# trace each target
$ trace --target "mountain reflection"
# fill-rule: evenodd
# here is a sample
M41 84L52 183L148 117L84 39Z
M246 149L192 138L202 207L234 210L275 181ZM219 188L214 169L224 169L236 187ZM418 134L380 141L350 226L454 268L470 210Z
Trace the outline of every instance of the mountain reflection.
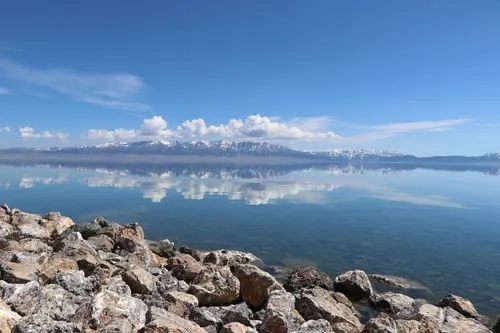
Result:
M424 205L454 208L467 208L461 204L434 193L428 195L411 193L387 186L378 176L390 176L404 173L408 170L384 167L367 169L346 165L255 165L251 166L233 165L184 165L161 165L114 167L99 166L95 167L73 165L71 169L60 165L48 165L25 168L17 181L10 178L0 180L0 187L7 189L17 183L21 189L29 189L43 185L56 185L75 181L90 188L101 188L105 187L136 190L142 192L142 197L155 203L160 203L171 193L177 193L186 199L201 200L211 196L221 196L233 201L242 201L249 205L265 205L284 201L296 203L319 204L326 204L340 198L344 199L345 191L335 196L328 194L340 189L355 190L365 197L385 201L402 202L417 205Z

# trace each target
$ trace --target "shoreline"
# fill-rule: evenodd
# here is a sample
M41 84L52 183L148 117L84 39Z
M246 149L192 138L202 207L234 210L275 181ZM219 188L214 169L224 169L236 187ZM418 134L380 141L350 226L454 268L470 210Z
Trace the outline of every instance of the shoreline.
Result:
M122 225L97 218L93 222L76 224L68 217L52 212L42 216L11 209L5 204L0 207L0 274L0 331L24 333L31 332L155 332L234 333L257 332L270 333L295 332L299 333L320 332L354 333L461 332L476 333L491 332L492 321L478 313L471 302L459 296L446 295L433 306L422 299L413 299L397 291L405 290L402 278L379 275L369 275L360 270L348 271L333 278L311 266L299 267L290 271L283 283L267 272L258 258L250 253L228 250L200 251L185 247L177 247L168 240L152 241L145 239L143 230L138 223Z

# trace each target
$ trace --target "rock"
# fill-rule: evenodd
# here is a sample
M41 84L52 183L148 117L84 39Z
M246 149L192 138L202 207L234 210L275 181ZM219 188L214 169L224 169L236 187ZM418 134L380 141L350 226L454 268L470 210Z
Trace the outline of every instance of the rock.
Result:
M11 210L7 204L6 203L2 203L0 206L1 210L0 208L0 212L2 209L5 213L6 214L10 215L11 214Z
M412 333L416 332L421 333L432 333L439 332L431 326L426 325L419 322L415 320L404 320L398 319L396 321L397 333Z
M363 328L362 333L398 333L398 328L397 330L396 322L388 315L382 312L378 317L370 319Z
M293 295L283 290L275 290L270 293L264 317L260 331L262 333L286 333L292 331L292 314L295 308L295 300Z
M146 315L148 308L141 300L128 296L122 295L109 291L102 291L95 295L92 304L92 311L91 316L99 331L135 332L144 327L146 320Z
M0 272L3 280L10 283L26 283L30 281L38 280L38 269L36 264L31 261L27 260L23 260L22 262L0 261Z
M98 251L102 251L111 252L114 248L114 244L112 240L112 239L105 235L97 235L99 236L89 237L87 240L90 245L96 250Z
M11 332L11 331L14 326L21 318L21 316L15 312L11 310L9 306L2 301L4 300L0 300L0 332L4 333Z
M373 290L367 274L363 271L357 270L346 272L340 275L335 278L334 287L335 290L344 294L352 301L356 302L364 299L368 299L373 293Z
M500 318L498 318L494 326L493 327L493 331L496 333L500 333Z
M84 302L84 298L74 295L64 289L60 286L51 284L43 287L38 297L30 300L32 307L27 311L27 315L43 315L51 318L57 321L69 321L73 316L79 307Z
M167 309L169 305L169 304L158 292L154 292L151 294L132 294L132 297L139 299L145 303L148 307L148 308L153 307L155 307Z
M326 273L320 271L316 268L311 266L306 266L304 267L298 267L292 271L284 285L284 287L287 291L292 292L298 291L303 288L310 289L316 287L320 287L327 290L333 290L333 282Z
M156 280L148 271L140 267L138 267L131 270L127 271L122 274L122 278L129 286L132 292L132 293L145 294L150 294L154 291L156 291Z
M81 332L80 328L76 324L63 321L58 321L54 320L48 316L36 314L35 315L27 316L21 319L14 327L12 331L14 333L72 333Z
M171 258L177 255L178 254L174 244L167 239L163 239L165 240L153 241L147 241L150 250L154 253L162 257L167 258Z
M420 330L423 326L427 329L430 328L437 332L456 332L479 333L492 333L489 329L474 319L466 317L449 307L442 308L429 304L423 304L420 308L415 320L420 321Z
M182 333L207 333L200 326L172 313L170 313L163 309L152 307L148 313L148 317L149 321L147 325L140 331L143 333L159 333L163 332Z
M257 333L258 332L254 329L250 327L248 327L240 323L235 322L233 323L229 323L224 325L221 330L221 333L253 333L253 332Z
M41 216L34 214L23 213L19 213L12 216L12 225L15 226L15 230L13 234L15 239L18 240L26 238L34 238L41 239L46 241L50 238L51 234L48 228L41 225L42 220Z
M34 238L35 239L23 239L19 241L19 250L23 252L26 252L36 254L46 253L49 254L53 252L53 248L45 243L38 239Z
M304 289L295 295L296 301L296 309L302 316L306 320L325 319L331 324L333 329L342 327L346 333L360 332L361 324L352 309L342 303L335 300L331 295L331 293L321 288L314 288L310 290Z
M41 293L42 288L38 281L32 281L25 284L19 285L2 285L3 293L3 299L7 305L8 305L16 312L22 316L24 316L31 311L33 305L32 303L38 299Z
M40 274L40 278L44 283L48 283L48 282L53 280L58 274L65 272L69 272L73 271L74 272L78 271L78 265L76 261L72 259L68 258L61 258L56 257L48 262L42 266Z
M70 230L74 232L79 232L82 236L82 238L87 240L92 237L98 237L102 231L102 227L97 223L90 222L92 223L79 223L72 226Z
M298 331L298 333L317 333L322 332L320 333L334 332L330 324L327 320L321 319L317 320L310 320L301 325Z
M167 304L166 310L177 315L185 318L189 317L190 312L198 306L198 299L193 295L182 292L176 291L172 291L164 297Z
M198 274L190 286L188 292L196 296L199 302L200 306L221 305L229 304L238 299L240 292L240 281L233 275L228 267L207 267L205 270Z
M383 289L380 291L391 291L408 295L414 298L426 298L433 293L429 289L421 283L414 281L401 277L389 275L374 274L370 274L369 277L371 282L374 289Z
M61 235L65 230L73 226L74 222L68 217L60 216L62 215L58 212L50 212L43 217L43 218L49 222L50 226L50 227L53 231L53 233L57 235Z
M178 254L180 255L167 259L167 267L171 272L172 275L178 279L186 281L187 283L191 283L205 268L202 264L189 255L185 254Z
M2 218L0 215L0 236L1 238L5 238L9 237L10 234L13 233L14 229L15 228L11 225L2 220Z
M391 292L385 292L387 293L375 294L371 297L371 302L375 308L381 311L394 315L395 318L400 319L411 319L416 313L415 305L415 301L411 298L405 295Z
M252 321L253 313L249 308L246 303L242 302L242 303L221 307L216 311L221 320L223 324L227 324L233 322L237 322L242 324L246 326L253 326Z
M83 271L65 271L57 274L53 280L54 283L59 285L71 293L75 295L82 296L88 296L91 292L92 294L93 286L85 276Z
M83 270L86 275L90 275L97 265L99 261L99 256L97 252L87 241L83 239L80 233L76 232L70 232L72 233L67 233L65 237L61 239L58 243L54 245L54 251L58 253L53 256L61 258L71 258L77 262L79 270Z
M439 301L436 305L439 307L449 307L455 310L465 316L465 317L478 319L480 317L472 302L462 297L450 294Z
M122 276L115 276L110 278L102 280L100 284L100 292L109 291L117 294L123 296L131 296L131 290L129 286L125 283L121 277Z
M211 263L212 264L223 266L227 265L231 266L237 264L243 264L254 263L259 262L259 258L252 254L240 251L230 250L226 250L222 249L222 250L213 251L205 254L204 255L203 263L207 264Z
M200 251L182 246L178 249L181 254L186 254L190 256L197 261L202 261L202 254Z
M240 264L234 266L232 270L234 274L238 279L240 283L240 292L243 299L246 303L255 308L260 309L264 307L269 297L270 291L278 289L282 289L281 285L269 274L250 264Z
M156 288L159 293L165 295L174 290L181 290L177 287L179 286L179 282L176 278L172 276L170 272L166 271L159 276L158 277L156 283Z
M189 319L197 324L202 327L212 326L218 329L221 325L222 327L222 322L221 318L217 316L206 308L204 307L199 307L192 310L189 316Z

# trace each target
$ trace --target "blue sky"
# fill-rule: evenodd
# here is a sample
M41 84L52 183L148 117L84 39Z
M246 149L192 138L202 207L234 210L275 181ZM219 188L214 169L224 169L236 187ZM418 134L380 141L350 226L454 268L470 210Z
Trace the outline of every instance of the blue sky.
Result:
M18 0L3 2L0 14L0 147L90 144L114 140L171 139L187 140L244 139L272 141L303 149L319 150L343 147L398 150L419 155L444 154L479 154L500 150L500 0L341 1L326 0L206 1L51 1L39 2Z

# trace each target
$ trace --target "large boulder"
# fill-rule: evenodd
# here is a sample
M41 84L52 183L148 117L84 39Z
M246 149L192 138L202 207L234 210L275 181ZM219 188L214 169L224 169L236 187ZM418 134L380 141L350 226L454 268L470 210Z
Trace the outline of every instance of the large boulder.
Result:
M78 271L78 265L76 261L70 258L55 257L51 259L45 264L41 267L40 276L41 281L47 283L54 280L54 279L58 274L66 272L74 272Z
M187 283L191 283L205 268L202 263L196 260L190 255L182 253L174 257L167 259L167 267L175 278L186 281Z
M3 284L1 290L2 288L2 297L6 304L10 306L14 311L18 313L22 316L24 316L32 311L34 304L39 299L42 289L41 284L37 281L32 281L25 284L16 285L14 284Z
M352 301L357 302L364 299L368 299L373 294L373 290L369 279L367 275L364 271L358 270L354 270L352 271L348 271L336 277L334 283L334 290L343 293Z
M326 273L320 271L316 268L312 266L305 266L296 268L292 271L284 285L284 287L287 291L294 292L304 288L310 289L316 287L320 287L327 290L333 290L333 282Z
M198 299L193 295L178 291L173 291L164 296L164 300L166 301L166 309L170 312L182 317L188 317L192 310L198 307Z
M232 270L234 274L238 279L240 283L240 288L241 296L246 303L255 308L260 309L264 307L268 300L270 293L274 290L283 288L271 275L250 264L240 264L233 266Z
M423 304L420 308L415 320L420 321L420 327L431 328L438 332L456 332L479 333L492 333L489 329L474 319L466 317L449 307L442 308L429 304Z
M156 290L156 278L146 270L140 266L122 273L122 278L129 286L132 292L132 293L145 294L150 294Z
M40 239L44 241L48 241L51 236L51 230L42 224L42 217L39 215L19 212L13 215L11 224L15 227L14 231L11 235L14 239L18 240L28 238L35 238Z
M63 216L58 212L50 212L44 216L45 223L48 227L48 228L52 230L52 234L58 236L60 235L66 230L74 225L74 223L72 219L68 217Z
M75 295L82 296L87 296L91 294L93 290L93 283L87 278L85 276L83 271L66 271L58 274L54 277L53 282L54 283L59 285L68 291Z
M375 294L371 297L371 303L377 310L385 312L389 314L398 319L411 319L417 312L416 308L416 304L414 300L406 295L390 292Z
M457 295L449 294L444 298L439 301L436 305L439 307L449 307L455 310L463 315L467 317L472 318L479 319L479 314L475 308L471 301Z
M240 251L232 250L227 250L224 249L220 250L204 253L203 263L208 264L212 264L224 266L227 265L231 266L237 264L243 264L254 263L259 262L259 258L254 255L250 253Z
M30 281L38 280L38 269L36 263L30 260L22 260L21 262L7 261L2 260L0 263L0 271L2 279L10 283L26 283Z
M305 320L325 319L329 322L334 330L338 330L343 329L345 333L357 333L361 328L361 324L359 320L352 309L344 304L338 301L332 296L331 292L325 290L321 288L314 288L310 290L304 289L295 295L296 301L295 305L297 310Z
M265 313L260 331L262 333L286 333L292 331L292 314L295 308L295 298L291 293L279 289L271 292L267 304Z
M0 332L6 332L4 333L10 332L14 326L21 318L21 316L15 312L11 310L9 306L5 304L3 300L0 300Z
M91 274L96 267L99 261L99 256L96 250L85 240L84 240L79 232L71 232L65 234L65 237L61 238L54 246L54 256L56 258L69 258L77 261L78 269L84 271L86 275Z
M119 332L136 332L142 328L143 328L146 322L146 314L149 308L139 299L124 295L120 295L111 291L101 291L93 298L91 318L97 327L99 331L104 332L112 331Z
M175 314L167 312L166 310L160 308L152 307L148 313L148 324L140 331L143 333L158 333L162 332L183 333L206 333L205 330L196 324L185 319Z
M235 301L240 296L240 281L233 275L228 267L207 267L206 269L199 273L190 286L188 292L196 296L199 302L200 306L223 305L229 304Z

